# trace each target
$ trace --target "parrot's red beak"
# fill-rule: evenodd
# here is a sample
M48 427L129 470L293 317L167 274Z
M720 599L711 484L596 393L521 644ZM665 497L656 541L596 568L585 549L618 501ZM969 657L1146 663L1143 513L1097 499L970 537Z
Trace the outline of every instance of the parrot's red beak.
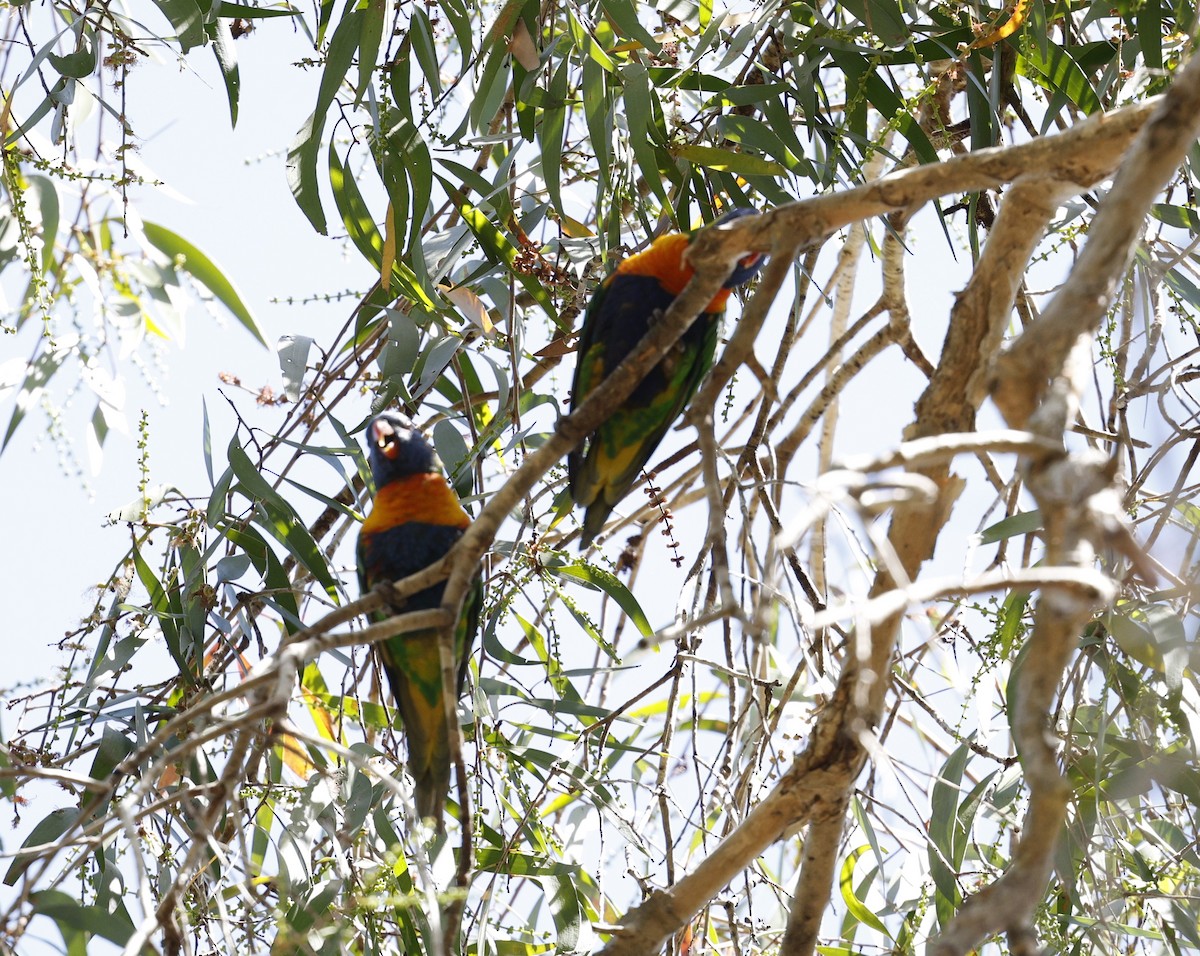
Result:
M381 419L375 421L371 427L371 441L381 454L389 460L395 459L399 451L399 445L395 429L387 422Z

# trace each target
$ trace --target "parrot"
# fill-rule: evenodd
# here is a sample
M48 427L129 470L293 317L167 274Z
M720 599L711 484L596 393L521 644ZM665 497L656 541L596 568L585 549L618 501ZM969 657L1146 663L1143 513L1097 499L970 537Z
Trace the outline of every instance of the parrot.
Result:
M671 425L679 417L713 362L720 322L731 290L749 281L761 268L764 256L755 253L742 258L721 290L662 360L647 375L619 408L567 457L570 497L585 509L580 548L586 548L603 527L611 511L626 494ZM580 334L570 407L573 412L644 337L658 313L666 310L695 273L683 256L693 234L673 233L659 237L646 250L624 260L601 282L586 311ZM714 225L757 213L754 209L735 208L718 219Z
M368 425L369 463L376 495L360 530L357 545L357 569L363 595L382 583L389 584L419 571L445 556L472 520L448 483L432 446L408 418L392 411L376 416ZM450 730L447 721L437 629L400 634L374 645L400 714L408 744L408 769L413 779L417 814L421 819L433 818L439 832L444 829L443 814L451 777ZM454 636L454 654L458 665L454 701L460 697L483 600L482 580L477 576L466 596ZM407 597L391 613L441 607L445 581Z

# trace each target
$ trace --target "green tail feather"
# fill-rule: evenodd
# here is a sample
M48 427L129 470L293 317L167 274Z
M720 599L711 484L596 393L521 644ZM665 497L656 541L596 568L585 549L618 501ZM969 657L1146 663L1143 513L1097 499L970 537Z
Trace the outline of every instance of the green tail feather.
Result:
M407 767L414 782L416 812L421 819L433 817L439 831L444 830L443 816L451 781L450 729L447 723L437 631L421 631L395 637L376 646L402 720L409 753ZM461 694L483 598L482 581L477 578L465 598L463 610L455 637L455 656L458 663L457 685L454 689L455 703Z

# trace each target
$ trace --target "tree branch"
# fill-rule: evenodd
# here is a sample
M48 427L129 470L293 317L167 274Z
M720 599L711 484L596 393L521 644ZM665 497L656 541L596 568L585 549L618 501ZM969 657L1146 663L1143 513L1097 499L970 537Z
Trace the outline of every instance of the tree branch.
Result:
M1091 337L1106 313L1118 279L1123 275L1151 204L1174 173L1200 129L1200 58L1193 57L1161 100L1126 159L1095 219L1077 265L1041 317L1028 327L998 361L992 386L994 398L1011 427L1029 427L1044 437L1061 443L1076 414L1090 364ZM1028 943L1034 910L1050 876L1054 850L1064 822L1071 788L1059 769L1049 720L1058 685L1086 623L1105 601L1105 592L1049 589L1040 598L1010 711L1015 714L1014 737L1030 788L1030 803L1013 863L995 883L967 901L945 931L928 945L931 956L955 956L972 951L986 938L1003 930ZM1028 463L1024 481L1043 513L1047 562L1090 571L1095 559L1093 543L1107 539L1120 512L1110 461L1098 452L1065 454Z

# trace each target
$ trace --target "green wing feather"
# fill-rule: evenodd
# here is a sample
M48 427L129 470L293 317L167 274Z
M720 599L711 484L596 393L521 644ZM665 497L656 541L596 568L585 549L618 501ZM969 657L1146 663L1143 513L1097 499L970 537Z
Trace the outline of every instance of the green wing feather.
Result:
M613 507L628 493L661 440L686 406L713 361L718 333L719 313L702 313L663 361L656 365L621 407L590 436L585 446L569 458L573 500L586 507L583 536L585 546L601 530ZM647 276L629 276L616 272L602 288L603 296L593 301L581 335L572 404L578 405L611 371L649 329L655 311L668 308L673 297Z

